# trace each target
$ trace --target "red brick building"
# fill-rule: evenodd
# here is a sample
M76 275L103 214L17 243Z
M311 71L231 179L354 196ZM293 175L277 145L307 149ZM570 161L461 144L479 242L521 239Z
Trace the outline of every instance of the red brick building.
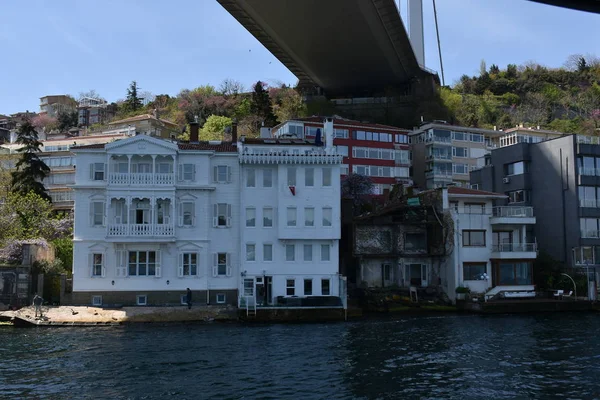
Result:
M364 123L335 116L333 118L334 136L334 143L339 153L344 155L342 171L342 178L351 172L371 177L375 185L375 194L380 194L392 184L400 182L405 183L410 183L410 157L408 139L408 130L386 125ZM272 128L271 132L272 136L296 138L314 140L318 129L320 129L323 138L325 117L314 116L289 120Z

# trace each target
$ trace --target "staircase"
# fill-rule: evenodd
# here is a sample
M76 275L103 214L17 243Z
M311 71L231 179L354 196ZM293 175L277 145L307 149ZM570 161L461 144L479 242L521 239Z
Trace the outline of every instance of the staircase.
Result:
M257 311L256 303L256 299L252 296L247 296L246 298L245 296L246 311L247 317L256 317Z

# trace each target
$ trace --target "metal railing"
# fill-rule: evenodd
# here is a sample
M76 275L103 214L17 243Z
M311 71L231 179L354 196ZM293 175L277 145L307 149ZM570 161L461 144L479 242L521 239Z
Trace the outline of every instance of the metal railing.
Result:
M600 176L600 169L593 168L589 168L583 167L582 169L581 167L580 173L581 175L590 176Z
M436 143L447 144L451 144L452 140L451 138L435 136L432 138L426 138L425 141L427 143Z
M439 177L452 179L453 175L452 172L447 171L433 170L434 171L430 171L426 172L426 176L427 178L434 177Z
M584 238L600 238L600 231L596 230L581 230L581 237Z
M109 173L109 184L126 185L173 185L175 182L174 174L170 173Z
M431 154L426 157L427 160L441 160L452 161L452 155L448 154L444 155L445 154Z
M537 243L503 243L505 244L492 245L492 252L537 252Z
M596 208L600 207L600 201L599 201L595 199L580 199L579 203L580 205L580 207L592 208Z
M493 217L516 218L531 218L534 216L533 211L533 207L523 206L503 206L501 207L494 207L492 211L493 211Z

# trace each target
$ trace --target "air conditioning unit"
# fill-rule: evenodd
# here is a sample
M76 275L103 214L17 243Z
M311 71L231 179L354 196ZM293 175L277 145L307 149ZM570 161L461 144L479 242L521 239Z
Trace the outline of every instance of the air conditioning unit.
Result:
M504 177L503 179L503 183L508 184L510 182L510 178L508 177Z

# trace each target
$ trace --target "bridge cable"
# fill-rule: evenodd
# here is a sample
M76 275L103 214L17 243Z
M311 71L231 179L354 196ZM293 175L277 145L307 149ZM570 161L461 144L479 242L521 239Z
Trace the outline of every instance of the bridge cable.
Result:
M435 24L437 38L438 50L439 54L440 66L442 78L442 86L445 86L444 72L442 58L442 53L441 48L439 31L436 6L436 2L437 1L433 0L433 5Z

